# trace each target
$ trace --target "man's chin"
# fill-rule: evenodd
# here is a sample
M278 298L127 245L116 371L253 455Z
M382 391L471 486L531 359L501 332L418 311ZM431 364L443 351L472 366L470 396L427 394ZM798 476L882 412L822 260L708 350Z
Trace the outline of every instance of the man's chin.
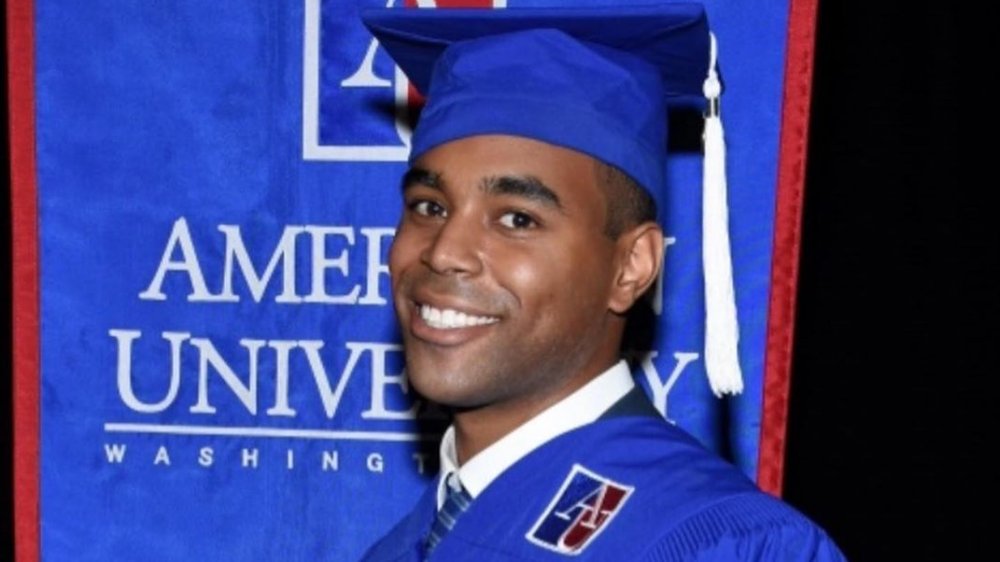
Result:
M426 365L417 362L407 363L407 375L409 383L415 391L428 400L445 407L465 409L477 407L481 405L483 398L481 390L477 390L474 384L470 384L469 376L471 370L451 367L446 367L433 363Z

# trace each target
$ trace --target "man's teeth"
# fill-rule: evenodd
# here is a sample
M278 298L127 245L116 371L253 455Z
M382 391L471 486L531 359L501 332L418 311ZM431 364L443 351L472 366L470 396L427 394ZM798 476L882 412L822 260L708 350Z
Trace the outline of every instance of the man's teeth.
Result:
M451 309L439 309L431 307L427 305L420 305L420 317L430 326L437 329L453 329L491 324L499 321L499 318L488 316L481 316L469 315L462 312Z

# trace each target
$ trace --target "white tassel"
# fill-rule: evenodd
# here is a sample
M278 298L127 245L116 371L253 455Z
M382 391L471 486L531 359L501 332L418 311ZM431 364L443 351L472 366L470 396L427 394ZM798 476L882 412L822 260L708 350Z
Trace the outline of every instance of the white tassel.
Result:
M727 394L739 394L744 389L738 353L739 330L735 300L728 226L727 190L724 135L719 108L721 88L716 69L717 50L716 39L712 34L709 72L703 87L708 106L705 122L704 139L703 200L703 262L705 281L706 319L705 350L706 371L710 387L717 397Z

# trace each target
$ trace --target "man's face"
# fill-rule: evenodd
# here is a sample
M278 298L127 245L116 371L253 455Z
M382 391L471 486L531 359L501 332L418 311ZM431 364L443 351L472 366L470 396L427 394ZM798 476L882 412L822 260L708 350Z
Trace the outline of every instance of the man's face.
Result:
M500 407L516 410L554 401L609 366L608 349L617 343L608 333L614 317L607 304L614 278L615 242L603 234L606 217L605 194L596 182L593 160L581 153L519 137L492 135L465 138L436 147L419 158L404 179L404 213L391 251L390 262L394 299L404 339L408 377L420 393L436 402L462 408Z

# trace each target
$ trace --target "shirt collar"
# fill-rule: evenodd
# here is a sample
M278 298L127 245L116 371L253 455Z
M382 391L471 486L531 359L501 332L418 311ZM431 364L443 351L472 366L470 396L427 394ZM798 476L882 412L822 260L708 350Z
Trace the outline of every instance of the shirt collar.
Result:
M634 382L630 371L625 361L620 361L576 391L526 422L458 467L454 426L450 426L444 434L440 448L441 475L438 481L438 507L442 506L446 494L445 483L449 474L457 472L459 481L472 498L476 498L490 483L512 465L543 444L562 434L597 420L604 412L634 388Z

